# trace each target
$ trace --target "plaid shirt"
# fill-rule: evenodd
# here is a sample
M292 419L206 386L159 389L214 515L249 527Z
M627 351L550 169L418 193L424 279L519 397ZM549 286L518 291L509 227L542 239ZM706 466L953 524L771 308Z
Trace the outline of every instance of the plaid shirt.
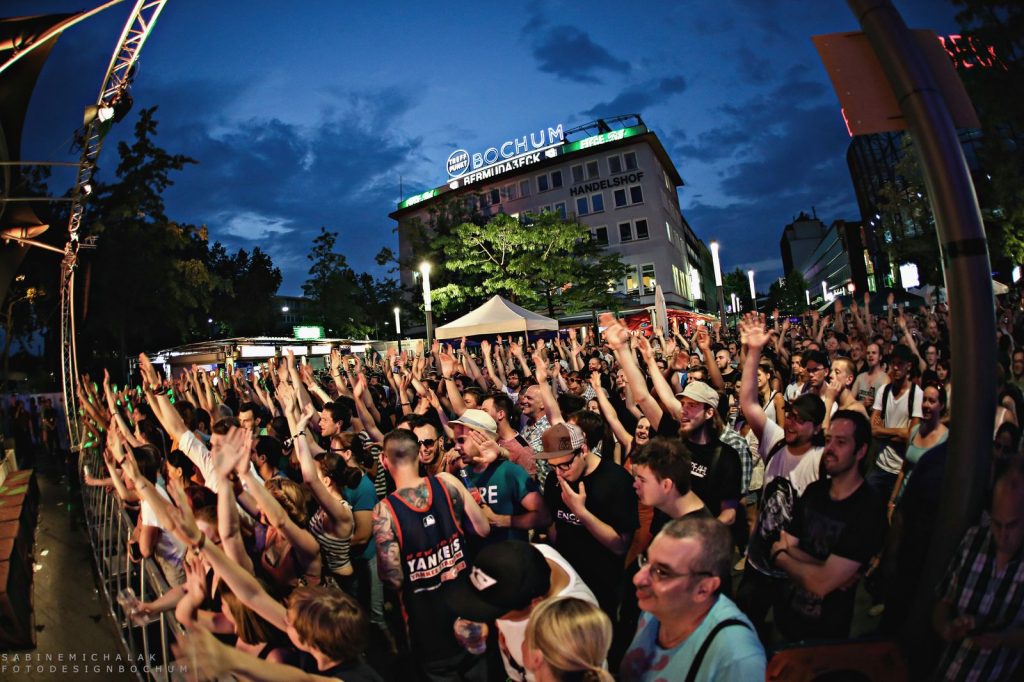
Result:
M534 424L525 426L521 429L520 434L530 445L535 453L543 452L542 434L551 426L546 415L539 417ZM537 460L537 468L536 472L538 482L542 491L548 473L551 469L546 460Z
M735 449L739 455L741 466L741 495L746 496L749 492L749 487L751 480L754 464L752 455L749 444L743 436L732 428L727 426L722 432L720 436L721 441Z
M1024 563L1021 552L1008 563L1001 574L996 573L996 545L990 527L986 525L969 528L936 593L952 605L954 616L969 615L974 617L977 632L992 632L1024 627ZM973 645L968 638L947 646L937 670L937 678L953 681L980 681L1009 679L1022 663L1022 653L1005 647L987 650Z

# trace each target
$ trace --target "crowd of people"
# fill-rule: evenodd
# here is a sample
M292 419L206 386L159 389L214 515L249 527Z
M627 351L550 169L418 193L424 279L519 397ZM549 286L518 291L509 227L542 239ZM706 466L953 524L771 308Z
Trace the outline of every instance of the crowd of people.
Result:
M906 621L921 577L938 505L949 430L964 409L951 394L948 312L943 304L872 314L867 295L863 304L795 317L749 313L732 329L713 324L636 333L604 314L600 338L585 328L559 333L550 341L501 338L355 357L334 352L321 372L290 354L251 369L187 370L171 378L140 356L138 385L120 388L83 377L79 396L88 440L102 450L106 472L86 472L86 484L111 487L138 521L130 551L157 561L171 589L136 610L140 617L170 610L189 632L180 650L206 678L230 673L256 680L336 679L511 680L764 680L767 650L798 642L848 640L862 590L883 634L897 634ZM934 594L935 675L950 680L1011 679L1024 673L1024 469L1018 456L1024 408L1024 313L1014 300L1000 308L998 395L988 510L967 533ZM387 664L371 666L364 655L371 641L387 649Z

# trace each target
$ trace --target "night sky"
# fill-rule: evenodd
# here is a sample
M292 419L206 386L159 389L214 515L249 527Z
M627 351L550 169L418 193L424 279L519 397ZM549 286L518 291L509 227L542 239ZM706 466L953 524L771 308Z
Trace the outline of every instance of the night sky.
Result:
M849 140L833 91L810 39L812 35L860 29L844 1L690 0L683 2L554 2L378 3L169 0L145 48L132 92L136 109L108 137L100 161L100 179L110 179L116 162L115 141L129 137L138 109L158 105L159 145L200 161L175 176L176 184L165 194L171 219L209 226L210 236L234 249L258 246L269 252L285 277L280 293L299 294L309 266L306 255L321 226L340 233L338 246L354 268L384 274L372 259L382 246L398 247L394 222L387 217L399 200L400 182L406 196L444 183L446 157L457 147L475 151L561 123L566 129L598 118L637 112L660 137L686 183L679 193L683 214L702 240L719 239L724 268L755 268L760 290L782 273L777 241L786 222L813 207L823 221L860 219L844 157ZM22 159L56 161L78 160L70 144L85 105L95 101L108 61L134 2L125 2L63 34L39 81L29 113ZM956 34L955 9L947 0L896 0L909 26ZM0 3L4 16L75 11L101 3L36 0ZM73 172L56 171L50 189L59 195L73 184Z

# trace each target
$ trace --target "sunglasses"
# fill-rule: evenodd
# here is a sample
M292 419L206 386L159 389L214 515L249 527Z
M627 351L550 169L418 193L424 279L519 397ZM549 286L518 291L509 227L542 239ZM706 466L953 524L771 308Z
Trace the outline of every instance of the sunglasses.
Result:
M424 439L417 441L420 447L430 448L434 446L438 439Z

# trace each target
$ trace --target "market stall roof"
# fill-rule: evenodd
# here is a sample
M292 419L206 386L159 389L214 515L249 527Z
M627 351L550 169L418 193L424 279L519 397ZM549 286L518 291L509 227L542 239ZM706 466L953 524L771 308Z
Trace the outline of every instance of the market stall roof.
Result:
M499 296L495 295L481 306L466 315L436 329L435 334L436 338L441 340L488 334L498 334L557 330L559 326L558 321L527 310Z
M291 349L296 356L320 356L329 355L331 347L337 347L346 352L359 353L379 342L375 341L333 338L305 339L290 337L239 337L196 342L154 352L147 353L154 363L181 366L223 363L227 357L232 357L242 362L260 362Z

